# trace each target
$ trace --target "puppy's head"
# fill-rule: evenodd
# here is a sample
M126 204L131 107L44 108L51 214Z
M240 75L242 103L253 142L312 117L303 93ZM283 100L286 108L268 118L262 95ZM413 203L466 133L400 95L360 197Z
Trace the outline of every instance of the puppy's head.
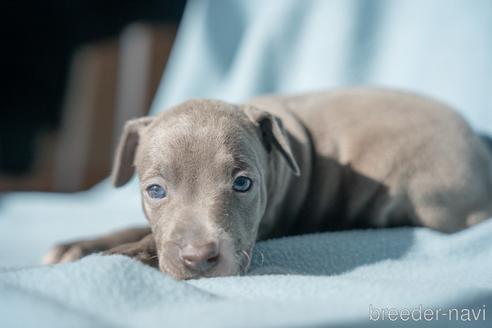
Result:
M279 166L288 167L297 175L298 167L279 119L264 111L248 106L239 107L219 101L195 100L180 105L155 117L145 117L127 122L116 155L112 177L115 186L121 186L131 178L135 167L139 177L144 212L151 225L157 248L160 269L178 279L184 279L208 276L235 275L244 272L249 265L251 251L257 236L259 225L267 207L269 182Z

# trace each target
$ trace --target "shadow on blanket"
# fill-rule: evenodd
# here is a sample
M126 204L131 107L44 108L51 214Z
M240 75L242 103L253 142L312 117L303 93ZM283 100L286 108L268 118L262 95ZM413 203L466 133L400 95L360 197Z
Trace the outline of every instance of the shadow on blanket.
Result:
M413 243L415 231L411 228L393 228L390 234L388 229L372 230L369 235L366 230L342 231L331 233L324 233L284 238L259 243L254 250L250 272L251 275L266 274L286 274L327 275L335 275L347 272L358 267L382 261L399 259L404 256Z

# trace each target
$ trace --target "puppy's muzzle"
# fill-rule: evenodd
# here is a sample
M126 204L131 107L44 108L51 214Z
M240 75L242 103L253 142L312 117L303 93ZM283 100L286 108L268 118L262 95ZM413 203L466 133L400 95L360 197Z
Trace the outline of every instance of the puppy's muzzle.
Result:
M219 251L219 246L217 241L213 241L200 244L188 243L182 247L179 248L178 255L179 259L185 268L193 272L198 274L202 274L206 273L212 269L218 264L220 256Z

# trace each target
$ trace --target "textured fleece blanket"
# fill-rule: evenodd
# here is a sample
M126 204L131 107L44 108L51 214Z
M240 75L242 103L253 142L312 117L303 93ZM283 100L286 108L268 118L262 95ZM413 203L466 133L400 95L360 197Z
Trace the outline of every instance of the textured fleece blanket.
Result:
M0 327L270 327L309 326L364 327L371 323L389 326L492 327L492 221L451 236L417 228L329 233L270 241L258 244L250 276L180 282L124 257L91 256L78 262L47 267L38 266L41 256L55 242L92 236L125 226L144 222L138 198L138 189L134 182L121 190L114 191L105 182L88 192L71 195L15 194L0 197ZM237 101L265 92L296 92L337 87L352 84L377 84L422 92L453 105L479 130L492 134L492 37L492 2L488 0L403 0L399 1L331 0L271 0L190 0L166 73L153 106L153 111L158 112L175 103L194 97L208 97ZM435 315L439 308L452 310L440 315ZM396 322L392 310L401 315Z
M364 326L371 324L418 326L429 324L446 327L463 326L491 327L492 304L492 220L455 235L444 235L424 229L398 229L339 232L287 238L258 243L251 271L248 276L175 281L156 270L122 256L107 257L92 255L78 262L47 267L35 267L5 270L0 273L0 327L271 327ZM405 310L414 316L412 321L405 321ZM398 314L389 318L390 309Z

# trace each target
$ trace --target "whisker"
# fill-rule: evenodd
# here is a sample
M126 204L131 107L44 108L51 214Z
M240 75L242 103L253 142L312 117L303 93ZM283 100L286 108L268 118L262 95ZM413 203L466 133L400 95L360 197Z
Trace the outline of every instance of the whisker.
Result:
M248 264L251 260L251 258L247 251L243 250L242 249L241 253L244 254L248 261Z
M234 254L234 256L236 260L239 265L239 270L240 268L238 275L240 275L247 272L248 269L251 261L250 255L244 250L240 250ZM246 259L246 263L243 262L245 262L244 260Z
M246 271L248 270L251 263L251 258L248 252L244 250L242 250L241 253L245 255L247 261L244 269L244 272L248 272Z
M240 264L239 265L240 269L238 274L240 275L243 272L245 272L245 268L246 269L243 262L242 252L235 254L236 261Z
M260 254L261 258L261 263L259 265L261 268L264 264L264 262L265 258L264 255L262 251L257 249L257 252Z

